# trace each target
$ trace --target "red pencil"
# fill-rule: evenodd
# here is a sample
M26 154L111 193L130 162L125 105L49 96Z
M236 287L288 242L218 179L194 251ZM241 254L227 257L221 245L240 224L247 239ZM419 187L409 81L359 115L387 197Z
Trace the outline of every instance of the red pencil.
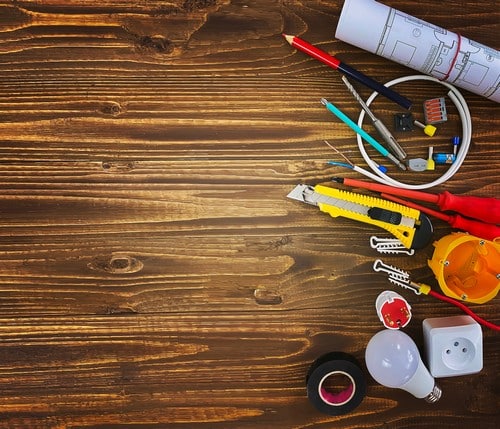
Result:
M295 36L284 34L282 34L289 44L297 49L322 62L332 68L341 72L363 84L382 95L393 101L406 109L411 109L412 102L398 93L367 76L336 58L303 40Z

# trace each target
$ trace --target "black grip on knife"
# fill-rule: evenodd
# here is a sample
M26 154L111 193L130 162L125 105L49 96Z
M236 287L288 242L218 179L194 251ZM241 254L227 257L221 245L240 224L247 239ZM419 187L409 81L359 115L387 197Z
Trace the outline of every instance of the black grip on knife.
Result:
M385 209L377 207L373 207L368 210L368 216L372 219L377 220L391 224L395 225L399 225L401 223L402 215L401 213L392 211Z

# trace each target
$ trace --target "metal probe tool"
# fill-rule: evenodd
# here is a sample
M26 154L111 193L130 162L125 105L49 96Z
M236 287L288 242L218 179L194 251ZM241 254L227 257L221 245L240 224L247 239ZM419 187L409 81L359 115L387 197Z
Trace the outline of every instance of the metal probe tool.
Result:
M330 112L347 125L354 131L361 136L362 139L368 143L383 156L390 160L402 170L406 170L406 165L398 159L390 152L357 124L344 113L340 109L324 98L323 97L320 101L326 108Z
M373 113L363 100L359 94L345 76L342 76L342 80L345 85L355 98L371 120L375 128L381 137L387 144L390 149L397 157L401 161L405 159L407 155L405 151L401 147L395 138L383 123Z

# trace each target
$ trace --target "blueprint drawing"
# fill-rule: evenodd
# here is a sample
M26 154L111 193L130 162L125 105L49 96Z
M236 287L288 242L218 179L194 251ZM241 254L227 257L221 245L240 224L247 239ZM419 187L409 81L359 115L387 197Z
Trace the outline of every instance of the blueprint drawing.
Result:
M336 33L336 38L391 60L495 101L500 103L500 55L498 51L462 36L372 0L345 0Z

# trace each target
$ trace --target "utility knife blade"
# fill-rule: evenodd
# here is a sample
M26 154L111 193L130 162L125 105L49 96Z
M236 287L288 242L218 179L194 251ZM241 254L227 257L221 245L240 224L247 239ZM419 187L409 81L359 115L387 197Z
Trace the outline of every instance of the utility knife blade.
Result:
M319 185L314 186L298 184L286 197L316 206L322 211L333 217L341 216L378 226L388 231L401 241L406 248L418 249L426 246L432 238L432 225L427 217L419 211L391 201Z

